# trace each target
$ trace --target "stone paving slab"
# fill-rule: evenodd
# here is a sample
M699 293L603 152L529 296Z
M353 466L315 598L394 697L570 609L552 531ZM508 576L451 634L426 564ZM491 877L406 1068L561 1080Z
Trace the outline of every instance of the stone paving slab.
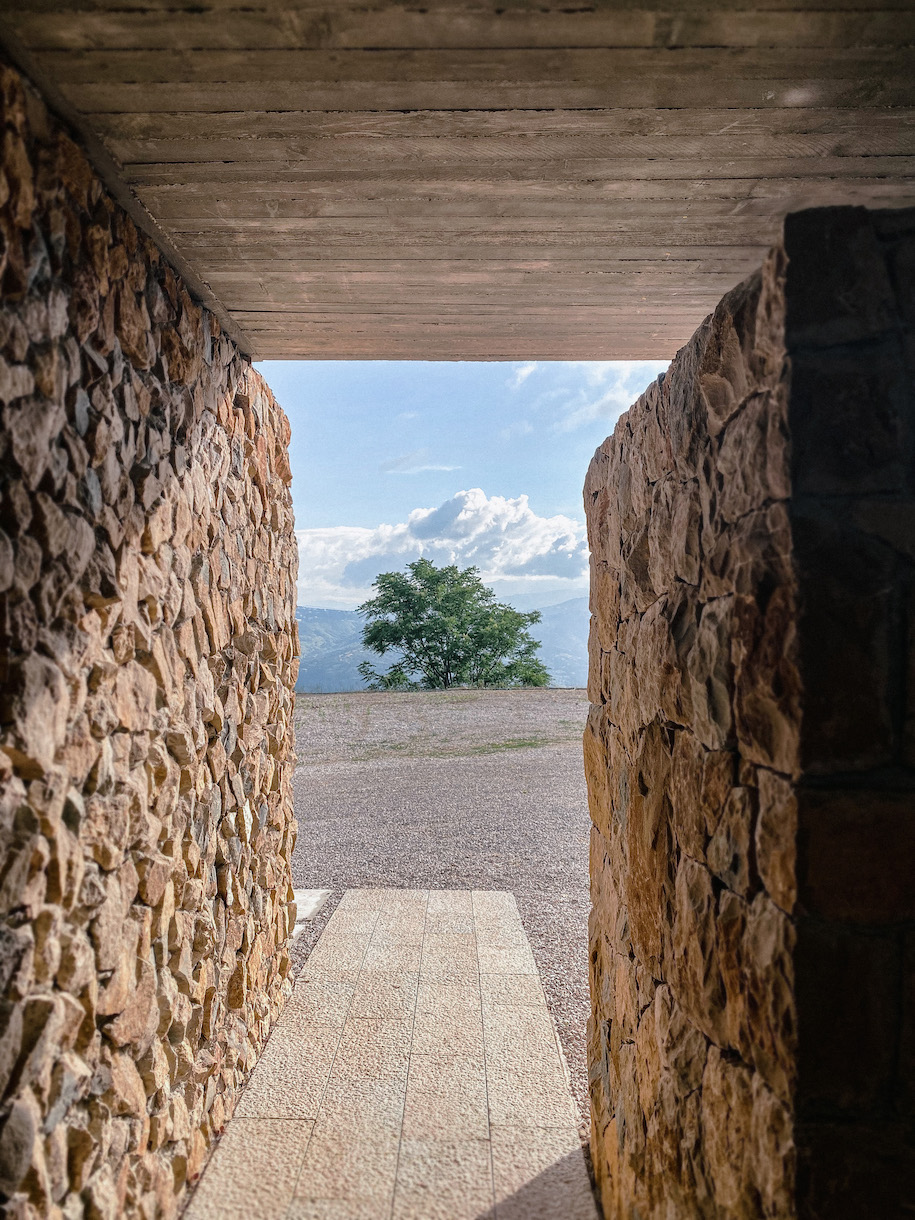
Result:
M347 891L318 942L185 1212L186 1220L554 1220L595 1220L597 1215L577 1131L577 1117L554 1027L513 895L503 891L362 889Z
M305 929L307 924L317 916L331 896L334 891L327 889L304 889L298 888L293 890L296 907L296 917L291 939L296 940Z

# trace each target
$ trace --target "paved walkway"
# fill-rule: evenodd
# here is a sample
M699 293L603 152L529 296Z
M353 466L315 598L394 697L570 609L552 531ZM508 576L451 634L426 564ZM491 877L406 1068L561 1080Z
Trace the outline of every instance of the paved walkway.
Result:
M307 921L293 955L297 966L304 961L343 893L349 889L371 887L437 889L511 890L514 894L568 1064L583 1130L591 1130L585 1031L590 1009L587 930L590 905L588 864L590 827L580 741L589 706L584 692L541 688L528 690L473 690L414 692L363 692L298 698L296 712L298 765L293 782L298 832L292 864L295 887L328 887L334 892L315 920Z
M512 895L502 891L358 889L346 892L298 979L295 991L190 1202L188 1220L590 1220L596 1217L565 1069L533 957Z

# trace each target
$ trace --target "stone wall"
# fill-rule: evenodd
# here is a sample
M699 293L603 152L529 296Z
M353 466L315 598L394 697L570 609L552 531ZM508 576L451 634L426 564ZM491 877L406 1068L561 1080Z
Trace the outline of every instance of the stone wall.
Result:
M796 1096L799 1213L803 1216L856 1220L862 1216L902 1217L915 1211L915 310L915 210L876 212L847 209L789 216L784 233L791 267L786 286L786 344L791 370L791 523L795 568L804 602L799 627L800 664L805 690L798 786L796 998L800 1039Z
M288 422L263 382L101 186L80 151L13 71L0 67L2 98L0 397L0 1198L10 1216L120 1217L173 1215L185 1181L196 1175L289 991L290 856L296 828L291 811L291 728L297 643L294 624L296 558L287 460Z
M913 544L912 271L915 266L914 215L833 208L794 216L761 272L730 293L594 456L584 490L592 554L591 713L584 744L592 819L591 1022L589 1031L594 1159L607 1217L739 1217L899 1215L913 1093L912 915Z

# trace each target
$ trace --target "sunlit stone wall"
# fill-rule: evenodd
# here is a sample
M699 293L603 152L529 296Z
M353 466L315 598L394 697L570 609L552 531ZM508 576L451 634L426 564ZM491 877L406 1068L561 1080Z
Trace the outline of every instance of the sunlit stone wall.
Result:
M910 1194L915 1027L912 969L915 665L912 343L915 213L815 210L787 218L785 238L761 271L725 297L658 382L636 402L595 455L584 486L592 559L591 702L585 750L592 820L591 1023L589 1034L594 1159L607 1217L754 1217L893 1215Z
M294 819L291 810L291 729L297 644L294 621L296 557L287 461L288 423L269 390L132 222L108 197L82 154L13 71L0 67L4 123L0 180L2 307L0 314L0 1144L0 1198L11 1216L168 1216L223 1125L291 987L287 946Z

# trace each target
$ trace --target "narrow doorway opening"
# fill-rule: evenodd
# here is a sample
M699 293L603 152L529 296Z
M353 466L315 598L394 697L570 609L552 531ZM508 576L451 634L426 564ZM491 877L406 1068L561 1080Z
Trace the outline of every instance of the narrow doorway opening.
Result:
M414 1085L436 1034L455 1047L460 1079L440 1079L428 1120L453 1125L453 1137L467 1136L465 1105L473 1111L473 1018L451 1008L468 1000L462 966L471 928L487 930L493 893L509 904L498 916L495 946L479 940L474 949L485 1027L487 961L516 1044L509 1056L517 1105L524 1106L525 1063L549 1052L536 1039L549 1029L564 1061L569 1119L551 1119L578 1139L521 1156L512 1189L519 1208L545 1204L569 1174L568 1157L587 1145L589 1130L586 1036L588 1014L589 819L580 745L588 708L588 553L581 499L582 473L617 419L666 365L649 362L400 362L267 362L258 367L291 419L290 459L299 556L297 615L301 655L295 714L297 762L293 788L298 834L292 865L298 915L292 958L301 979L296 994L319 1025L339 1008L345 979L335 975L332 989L322 971L341 952L354 971L366 929L374 928L361 962L373 959L375 981L403 973L402 987L359 1010L359 982L342 1028L375 1019L401 1028L414 1001ZM445 689L426 670L407 673L412 689L366 689L365 663L382 675L393 660L366 649L364 604L378 591L377 578L422 559L463 571L473 567L498 603L539 616L527 625L547 674L544 685L477 685L459 677ZM488 1122L500 1123L499 1081L486 1079ZM502 975L493 953L510 953L512 973ZM423 904L425 933L419 946L416 902ZM428 963L430 942L441 950L441 960ZM416 994L408 988L412 970L419 972Z

